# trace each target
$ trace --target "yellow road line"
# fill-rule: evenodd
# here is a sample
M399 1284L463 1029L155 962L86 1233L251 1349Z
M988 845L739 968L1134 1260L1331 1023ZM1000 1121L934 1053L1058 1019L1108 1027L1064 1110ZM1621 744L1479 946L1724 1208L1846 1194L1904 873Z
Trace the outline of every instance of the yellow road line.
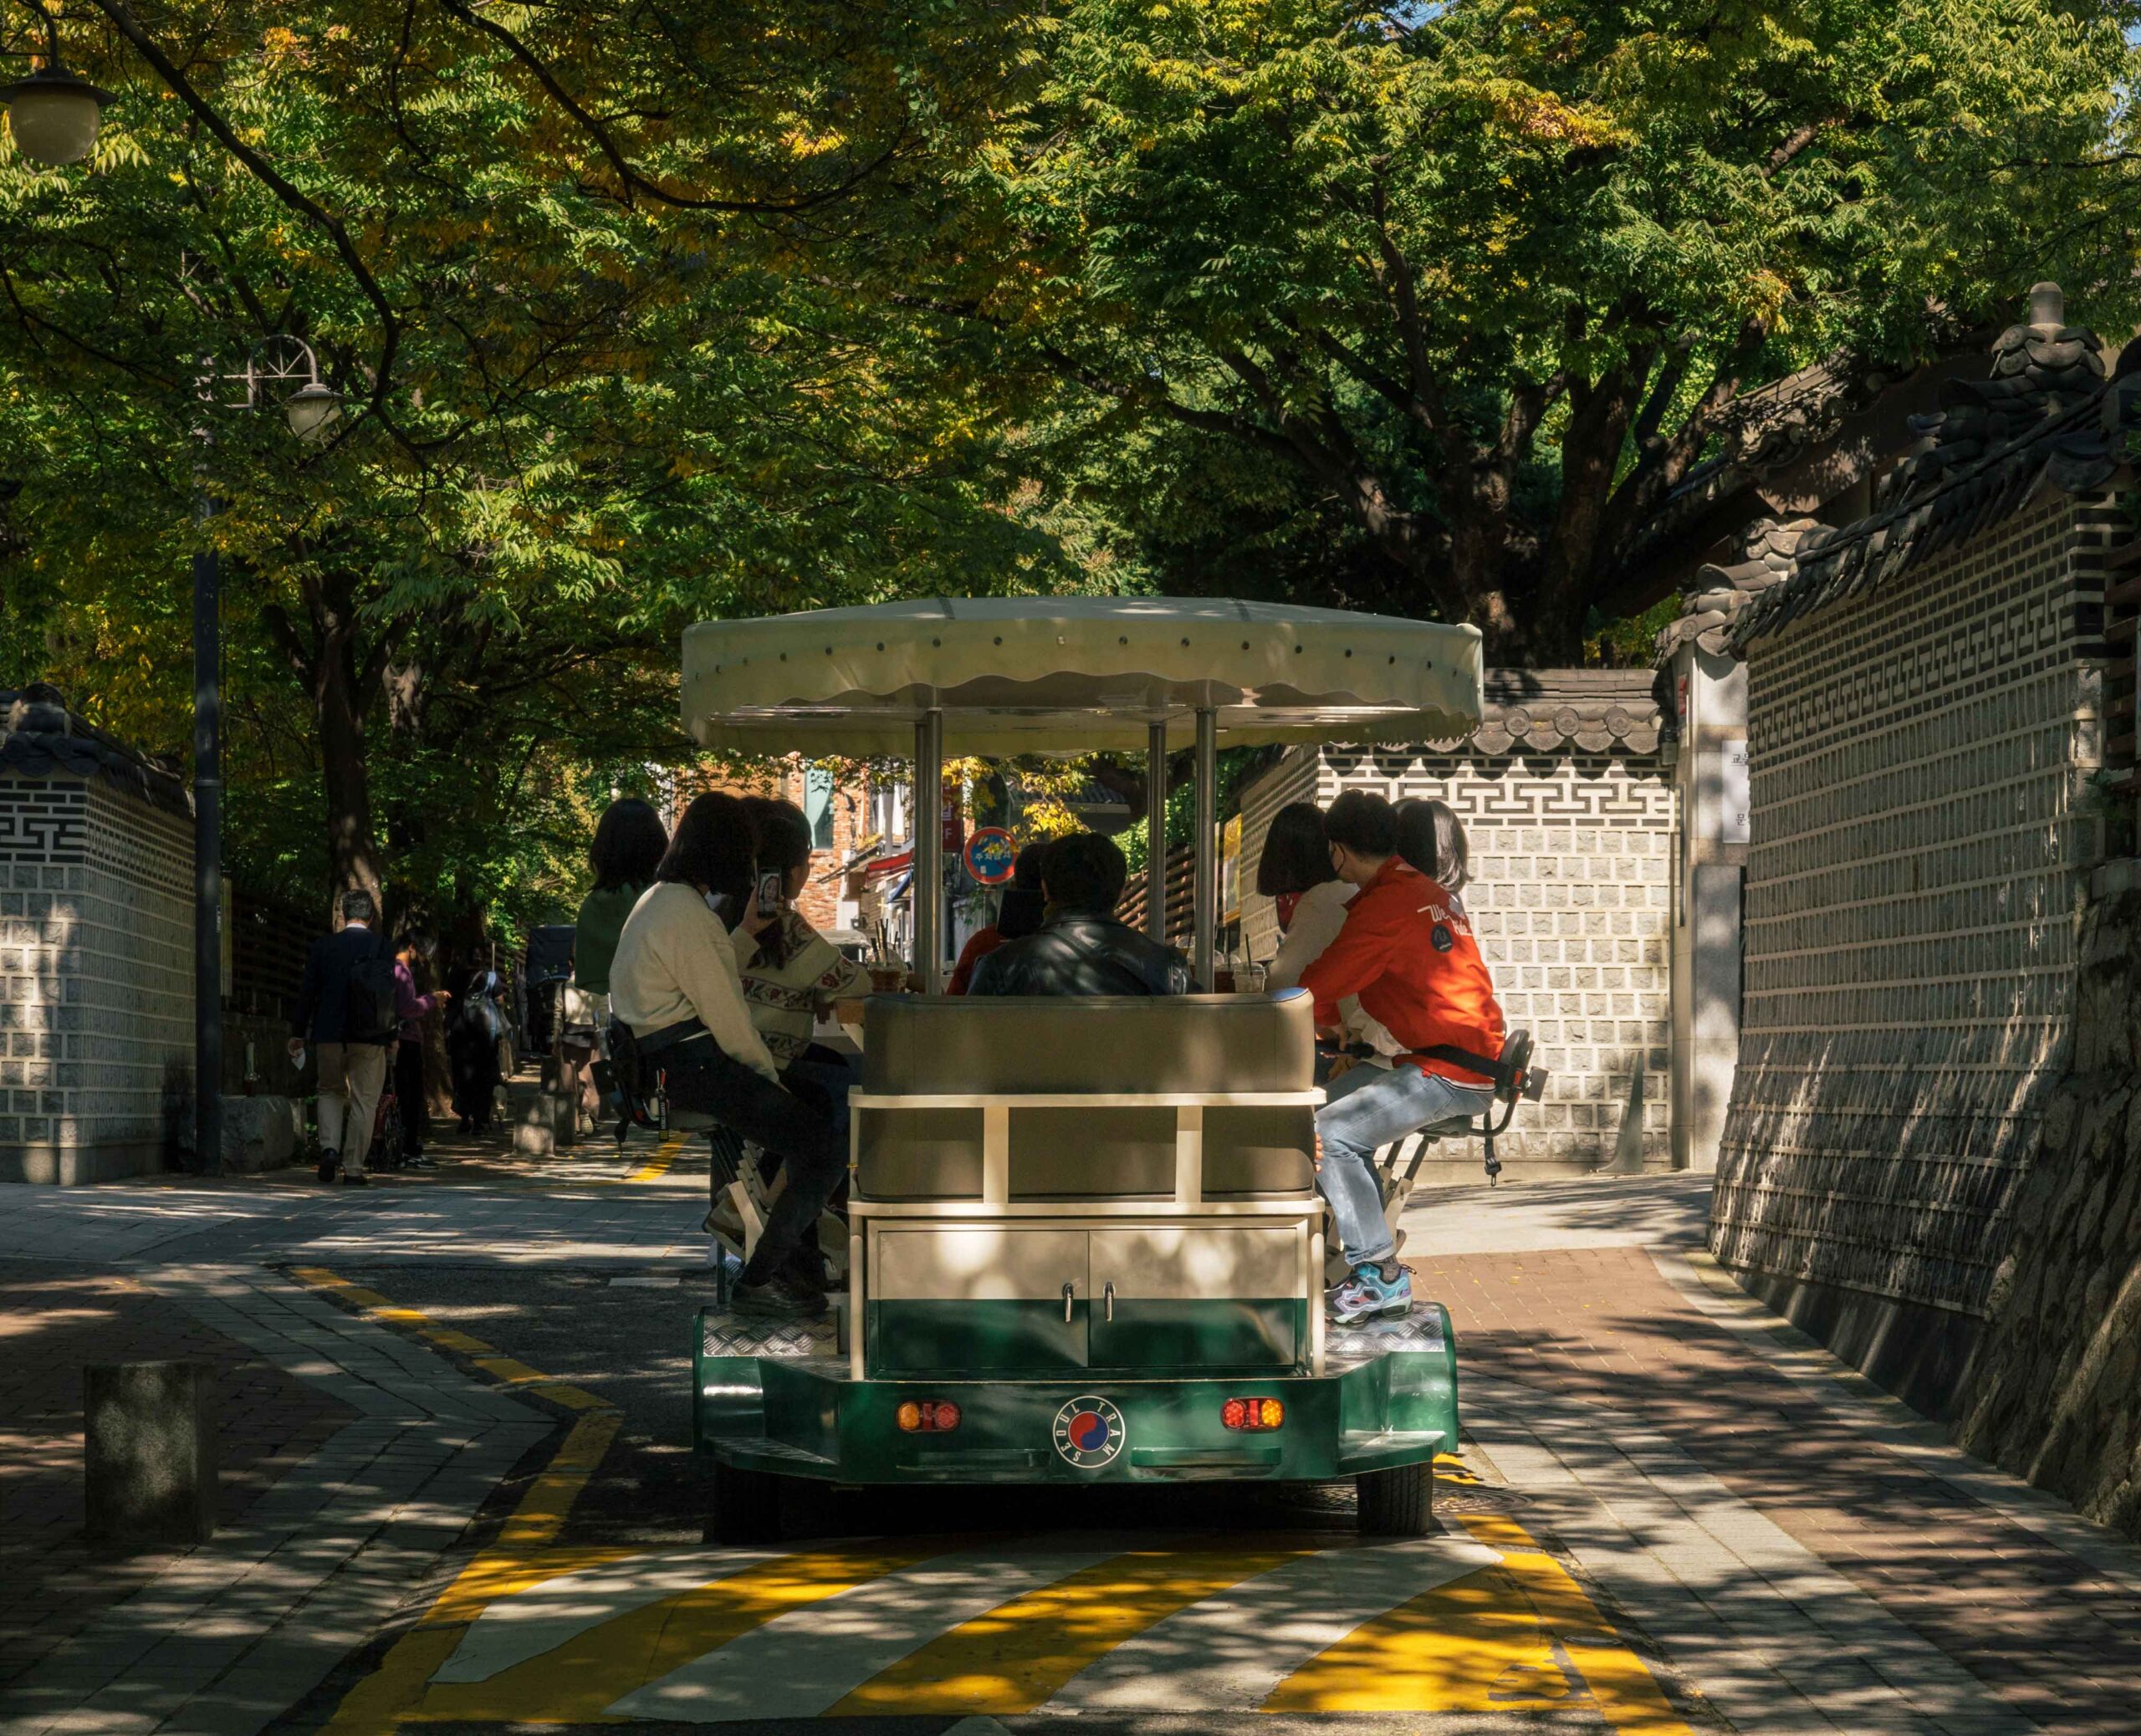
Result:
M827 1716L933 1713L1004 1713L1027 1712L1045 1702L1076 1675L1117 1646L1176 1612L1285 1562L1316 1552L1313 1545L1297 1548L1135 1551L1117 1556L1011 1601L941 1636L856 1688L828 1710Z
M651 1159L626 1178L628 1182L641 1182L657 1180L664 1176L683 1150L684 1140L680 1134L665 1134Z
M582 1412L561 1446L519 1502L493 1545L472 1560L416 1623L391 1648L378 1670L350 1689L326 1727L327 1736L376 1736L391 1730L420 1699L432 1676L452 1653L467 1626L490 1601L543 1580L628 1557L631 1549L549 1550L621 1425L621 1415L595 1396L495 1353L493 1347L463 1333L435 1325L419 1310L396 1306L379 1294L317 1267L294 1269L294 1276L310 1288L330 1293L382 1321L411 1328L429 1340L471 1356L489 1375Z
M1288 1677L1265 1703L1265 1712L1512 1712L1546 1709L1587 1697L1608 1726L1633 1736L1692 1736L1642 1661L1628 1650L1572 1578L1518 1524L1498 1515L1465 1515L1461 1521L1474 1537L1502 1554L1502 1564L1438 1588L1359 1628Z
M336 1295L340 1300L386 1324L409 1329L433 1344L469 1358L479 1368L499 1383L522 1388L570 1409L590 1412L607 1409L611 1402L578 1386L558 1380L501 1353L487 1342L452 1328L438 1325L421 1310L394 1305L384 1294L345 1279L324 1267L293 1268L293 1276L307 1287Z

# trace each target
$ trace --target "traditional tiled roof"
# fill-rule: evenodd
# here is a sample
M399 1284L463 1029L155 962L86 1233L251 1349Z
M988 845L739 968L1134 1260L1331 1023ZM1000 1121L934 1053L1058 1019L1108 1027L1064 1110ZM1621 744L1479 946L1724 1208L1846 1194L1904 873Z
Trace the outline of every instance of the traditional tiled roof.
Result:
M0 689L0 774L41 779L56 777L80 779L101 777L159 806L177 812L188 812L191 805L182 781L73 712L55 687L35 682L18 691Z
M1682 614L1658 636L1657 648L1661 661L1691 639L1709 652L1719 655L1727 649L1733 626L1758 597L1793 575L1795 554L1806 536L1823 528L1816 519L1801 518L1781 521L1766 518L1754 520L1743 534L1740 558L1731 564L1707 564L1697 570L1692 588L1684 599Z
M1643 756L1656 753L1663 718L1650 668L1627 669L1490 670L1485 673L1483 722L1459 742L1433 743L1439 752L1462 746L1486 755L1619 752Z
M1798 526L1786 572L1765 582L1730 581L1745 599L1722 610L1704 606L1722 601L1714 584L1686 599L1682 620L1661 636L1661 652L1687 639L1740 648L1810 611L1879 585L2016 511L2043 480L2072 493L2094 489L2111 477L2121 462L2133 393L2108 391L2098 340L2090 331L2067 324L2059 286L2041 283L2031 290L2030 321L2004 332L1994 345L1991 375L1984 380L1954 380L1943 385L1939 411L1912 420L1919 444L1880 481L1874 511L1847 526ZM2141 345L2121 359L2121 379L2141 367ZM1688 632L1686 623L1709 613L1723 617ZM1742 569L1709 569L1702 576L1741 574Z

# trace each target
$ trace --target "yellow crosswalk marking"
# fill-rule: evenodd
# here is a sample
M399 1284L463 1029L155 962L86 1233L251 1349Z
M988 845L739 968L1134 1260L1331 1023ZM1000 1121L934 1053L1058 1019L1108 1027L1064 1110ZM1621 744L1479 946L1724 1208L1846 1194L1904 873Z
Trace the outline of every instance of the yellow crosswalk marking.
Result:
M1117 1645L1168 1616L1227 1588L1313 1550L1312 1547L1137 1551L1118 1556L1012 1601L946 1633L857 1688L830 1708L827 1715L1024 1713L1045 1702L1069 1680Z
M1640 1659L1627 1649L1574 1580L1516 1523L1496 1515L1464 1515L1463 1523L1476 1539L1503 1554L1503 1564L1430 1592L1366 1625L1289 1677L1265 1702L1265 1711L1295 1713L1544 1710L1586 1695L1609 1727L1633 1736L1691 1736Z
M948 1540L938 1539L900 1549L814 1551L791 1555L587 1629L555 1649L478 1683L432 1683L410 1718L428 1721L575 1723L603 1721L612 1702L792 1610L827 1599L944 1552Z

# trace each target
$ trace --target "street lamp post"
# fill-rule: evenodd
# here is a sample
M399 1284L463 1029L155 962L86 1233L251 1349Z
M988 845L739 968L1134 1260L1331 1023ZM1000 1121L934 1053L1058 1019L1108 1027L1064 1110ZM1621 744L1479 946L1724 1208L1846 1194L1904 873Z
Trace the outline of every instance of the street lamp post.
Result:
M196 1160L203 1174L220 1174L222 963L220 566L207 528L215 509L207 469L212 433L206 414L196 431L202 447L194 510L200 543L192 558L194 684L195 1008ZM212 364L204 364L200 385L204 408L258 409L264 392L302 377L304 383L281 398L286 423L296 438L310 444L325 437L339 416L342 396L319 380L316 355L304 340L284 333L257 345L241 372L224 377L244 388L242 401L220 401Z

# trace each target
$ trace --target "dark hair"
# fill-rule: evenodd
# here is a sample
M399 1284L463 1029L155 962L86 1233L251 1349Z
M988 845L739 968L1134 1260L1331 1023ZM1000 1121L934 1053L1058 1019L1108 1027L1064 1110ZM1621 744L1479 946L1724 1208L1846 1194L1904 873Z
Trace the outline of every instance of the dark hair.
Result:
M691 885L729 899L740 917L743 901L750 896L754 881L754 838L748 809L737 798L718 792L697 795L686 808L654 875L657 881Z
M612 802L599 819L589 852L596 890L647 887L652 881L669 843L659 815L650 804L635 797Z
M377 912L376 902L370 892L361 888L352 888L341 892L338 901L340 911L345 922L368 923L376 919Z
M807 866L813 850L812 829L803 810L790 801L774 798L746 797L743 804L754 827L759 872L779 870L784 875L797 867Z
M1127 878L1127 863L1121 849L1110 839L1086 831L1050 841L1042 866L1050 901L1066 909L1112 915Z
M1398 852L1398 834L1396 810L1382 796L1357 789L1343 791L1324 815L1324 832L1330 844L1343 846L1366 858L1390 857Z
M1440 800L1414 799L1398 805L1398 854L1410 865L1452 892L1460 891L1469 881L1469 853L1464 831L1454 811Z
M1037 840L1025 846L1017 859L1012 880L1003 891L994 926L1004 940L1017 939L1037 932L1041 926L1046 902L1043 878L1045 863L1050 846L1048 840Z
M778 871L784 878L795 868L807 866L814 842L810 823L801 809L783 799L763 796L743 797L742 805L751 825L755 842L755 876ZM755 960L775 969L785 964L800 944L791 944L789 922L772 924L758 933Z
M1310 802L1288 804L1274 814L1258 860L1255 891L1268 897L1301 894L1318 885L1337 878L1331 865L1323 814Z
M434 957L437 949L436 938L427 932L419 929L406 930L396 938L394 951L397 955L405 952L414 953L420 960L429 961Z
M1039 890L1044 886L1043 865L1052 840L1041 840L1030 842L1021 850L1016 860L1011 885L1017 888Z

